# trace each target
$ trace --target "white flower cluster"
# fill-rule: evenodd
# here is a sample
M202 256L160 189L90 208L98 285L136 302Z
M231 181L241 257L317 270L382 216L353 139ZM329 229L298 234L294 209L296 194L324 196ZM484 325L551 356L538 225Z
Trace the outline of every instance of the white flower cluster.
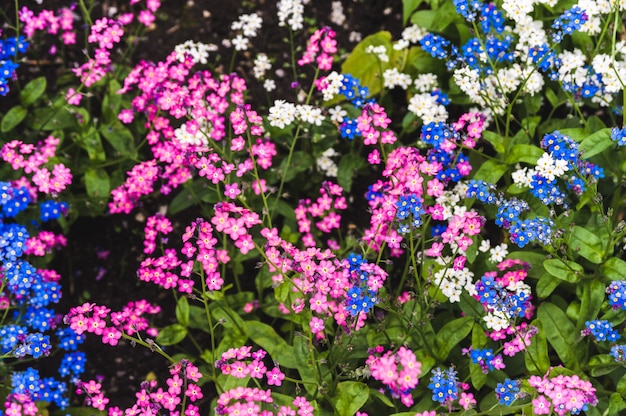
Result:
M389 69L385 70L383 74L384 87L391 89L399 86L406 91L412 83L410 75L399 72L396 67Z
M176 54L176 57L179 62L183 62L186 56L190 56L195 64L207 64L209 55L209 52L213 52L217 50L217 45L213 44L206 44L198 42L194 42L190 40L188 40L183 43L175 46L174 50Z
M262 18L257 14L253 13L251 14L240 15L238 20L232 23L231 28L234 31L238 31L243 32L236 35L237 36L230 41L237 51L247 50L249 46L249 39L258 36L258 31L262 26Z
M310 1L300 0L280 0L277 4L278 12L279 26L289 26L292 31L297 31L303 28L303 21L304 5Z
M373 54L376 55L378 59L382 62L388 62L389 60L389 56L386 47L383 45L368 45L365 49L365 53L369 54Z
M460 297L464 288L468 293L472 294L476 292L473 280L474 274L466 267L460 270L455 270L451 267L444 267L433 274L433 284L440 289L442 293L448 298L451 303L460 302ZM436 261L444 266L450 262L449 258L440 257Z
M265 53L259 53L256 57L254 61L253 72L255 79L261 79L265 77L267 71L268 71L273 67L268 57Z
M325 87L323 91L323 100L328 101L333 99L335 95L339 94L343 85L344 76L335 71L334 71L324 78L324 83Z
M490 255L489 261L495 264L502 262L506 257L509 253L508 249L508 245L506 243L502 243L491 248L489 248L490 243L489 240L483 240L483 243L487 243L486 245ZM485 250L482 243L480 249L481 251Z
M615 0L579 0L578 5L584 11L588 19L580 29L580 31L593 35L599 34L601 30L601 15L611 13L613 5L616 3ZM625 2L619 1L620 10L623 11Z
M405 49L411 45L419 42L428 32L424 29L414 24L407 27L402 31L401 39L396 42L393 47L396 50L401 50Z
M344 12L343 6L341 1L332 1L331 5L332 11L331 9L330 21L335 24L339 26L343 25L345 23L346 19Z
M438 85L438 79L436 74L430 73L426 73L424 74L420 74L415 78L414 82L414 86L419 93L423 93L433 91Z
M319 170L327 176L332 177L337 177L338 168L335 162L331 158L339 154L332 148L330 148L325 151L322 154L316 161L316 164Z
M281 129L286 127L291 124L297 119L309 124L320 126L324 119L321 108L310 106L312 105L297 105L281 100L276 100L273 106L269 108L269 112L268 119L271 126L280 128Z
M554 159L551 154L546 152L538 159L536 167L532 169L524 168L517 166L517 170L513 172L511 176L514 183L521 187L531 187L532 179L536 173L537 174L551 181L564 175L569 169L568 162L564 159Z
M446 122L448 115L446 108L437 102L437 98L429 93L420 93L412 96L409 101L408 110L423 120L424 123L439 122Z

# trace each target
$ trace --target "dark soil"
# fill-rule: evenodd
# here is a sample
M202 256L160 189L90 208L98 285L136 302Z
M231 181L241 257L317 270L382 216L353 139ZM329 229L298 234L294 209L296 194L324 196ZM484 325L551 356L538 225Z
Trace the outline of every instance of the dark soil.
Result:
M53 266L63 275L63 299L58 311L65 313L70 307L86 301L106 305L115 310L134 300L145 299L162 306L164 312L155 319L158 326L165 326L173 319L171 295L166 291L141 282L136 277L137 266L142 257L142 236L144 223L137 220L156 212L157 204L152 201L140 216L112 216L97 218L81 218L74 223L68 236L68 247L61 251ZM230 57L230 51L221 46L222 39L230 37L230 25L242 13L259 12L263 18L263 29L255 43L254 52L265 52L288 62L287 47L283 40L288 31L277 26L276 2L267 0L234 2L221 0L162 0L162 6L155 26L138 47L136 59L161 60L173 50L174 46L188 39L220 45L220 50L216 56ZM134 401L134 394L140 383L152 374L163 375L167 374L167 363L159 356L143 348L120 344L117 348L103 345L97 339L89 337L83 349L89 355L84 379L100 378L112 404L129 407ZM306 28L317 28L328 24L337 31L338 46L349 52L357 43L349 38L351 32L359 32L364 37L382 29L389 30L397 37L401 28L401 2L397 0L371 1L342 1L346 21L340 29L330 22L331 0L314 0L305 6ZM128 1L103 0L96 9L105 13L112 5L121 10ZM286 79L273 96L277 98L292 99L289 84L292 80ZM45 6L51 8L68 5L70 0L45 1ZM237 69L249 72L251 57L243 54L250 61L237 64ZM297 42L304 46L309 33L304 30ZM249 99L254 105L255 94L253 90ZM206 407L211 398L207 396ZM275 62L274 69L281 65Z

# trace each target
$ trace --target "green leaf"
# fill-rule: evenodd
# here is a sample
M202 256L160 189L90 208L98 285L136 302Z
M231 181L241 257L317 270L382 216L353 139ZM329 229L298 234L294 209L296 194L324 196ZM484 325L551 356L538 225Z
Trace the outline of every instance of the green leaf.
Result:
M498 181L507 170L508 166L504 164L498 162L494 160L489 160L482 164L481 164L480 168L475 172L473 179L478 180L482 180L488 183L494 184L498 182Z
M36 78L29 82L20 93L20 101L23 106L26 107L35 102L45 91L47 84L46 78L43 76Z
M85 181L85 185L88 196L98 198L108 197L110 190L110 181L109 177L107 173L104 169L100 168L96 169L92 168L88 168L85 172L84 177Z
M187 333L187 328L179 324L173 324L162 329L159 333L156 339L157 343L164 346L168 346L176 344L182 341L186 337Z
M99 133L95 128L91 127L88 131L80 135L76 134L72 135L76 143L80 145L83 149L87 151L90 161L102 161L106 160L106 156Z
M99 131L115 150L121 154L121 155L130 157L136 154L133 137L130 131L119 122L117 122L110 126L102 126Z
M536 290L537 290L537 296L542 299L547 298L562 282L562 280L554 278L551 274L545 273L539 279Z
M546 152L544 150L536 146L527 144L517 144L512 147L510 151L505 158L505 162L509 164L514 164L520 162L531 164L536 164L537 160Z
M363 39L353 50L342 65L342 73L351 75L359 79L361 85L368 88L370 95L375 95L382 89L382 72L389 68L389 62L381 62L375 54L366 53L365 51L368 46L384 46L387 50L389 58L392 52L391 35L388 31L381 31Z
M346 192L350 191L353 180L353 176L358 169L363 166L364 160L361 156L349 153L342 157L338 165L337 178L338 183Z
M62 130L77 126L76 120L76 116L63 107L57 108L43 107L45 108L37 108L33 109L29 118L30 126L35 130L44 130L48 131L53 130Z
M482 138L489 142L494 148L497 153L504 153L505 149L504 142L504 138L500 134L490 131L483 131Z
M620 280L626 276L626 262L620 258L614 257L610 257L600 268L603 275L612 280Z
M410 18L411 22L429 31L436 32L442 32L451 24L456 21L461 21L462 19L457 12L453 2L442 2L436 10L421 10L414 13Z
M294 349L286 343L284 339L277 334L272 326L256 321L245 321L244 325L245 333L257 344L269 353L273 360L277 361L279 364L288 368L298 368L299 363L295 358Z
M541 322L548 341L566 367L574 371L579 371L580 367L579 358L583 359L580 349L577 345L580 340L580 331L576 331L576 329L572 323L558 306L548 302L544 302L539 307L537 313L538 318ZM579 346L584 347L582 343Z
M304 151L297 151L293 153L289 166L287 163L287 158L283 159L281 166L281 170L283 173L285 182L288 182L295 178L297 174L304 171L308 169L313 165L314 161L311 155Z
M441 328L437 334L436 339L436 343L439 350L437 354L438 358L442 361L446 359L453 348L467 336L472 329L474 322L473 318L469 317L460 317L448 323Z
M183 188L171 201L168 207L168 213L174 215L194 205L199 204L202 202L215 203L219 201L219 197L214 186L203 180L187 181L183 186Z
M613 415L622 414L620 412L626 408L626 404L624 400L621 395L622 394L616 393L611 393L609 401L609 406L607 414Z
M588 363L588 366L590 370L590 374L594 377L599 377L611 373L617 369L622 367L621 364L616 362L613 356L609 354L599 354L591 357Z
M579 146L579 150L582 151L582 156L584 159L588 159L595 155L600 153L615 144L611 138L611 128L604 128L592 134L586 138L582 140Z
M367 385L363 383L354 381L346 381L338 384L334 395L332 399L336 413L334 414L341 416L352 416L366 403L369 397L369 389Z
M421 4L422 0L403 0L403 25L407 25L406 24L413 13L419 6Z
M599 314L606 295L605 291L606 289L605 285L600 280L585 280L582 284L582 295L580 298L580 307L579 316L577 322L577 327L582 327L586 321L597 319L598 315Z
M176 307L175 312L178 323L184 326L188 326L190 321L190 312L188 300L186 296L179 297Z
M569 247L574 251L586 259L595 264L598 264L602 262L604 254L602 247L602 241L596 234L580 226L575 226L573 229L569 239Z
M388 407L394 407L394 405L392 401L385 395L376 389L371 388L370 387L369 392L370 397L374 397L379 400ZM414 412L410 415L414 416Z
M541 320L536 319L529 325L536 327L538 331L531 339L530 344L527 348L527 352L524 355L526 368L531 373L537 375L541 374L542 375L548 371L550 367L550 362L547 341L545 332Z
M26 116L28 112L25 108L20 105L18 105L11 108L4 116L0 124L0 129L4 134L12 130L23 121Z
M543 266L548 273L553 276L561 280L566 281L571 283L575 283L579 281L582 274L584 270L583 267L576 263L571 261L564 261L560 259L548 259L543 262Z

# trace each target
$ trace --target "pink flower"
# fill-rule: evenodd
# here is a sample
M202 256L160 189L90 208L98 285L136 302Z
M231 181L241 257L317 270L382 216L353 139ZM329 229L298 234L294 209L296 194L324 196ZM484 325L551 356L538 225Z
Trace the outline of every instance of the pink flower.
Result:
M274 367L271 371L267 372L266 371L266 376L268 385L280 386L285 377L284 373L282 373L278 367Z

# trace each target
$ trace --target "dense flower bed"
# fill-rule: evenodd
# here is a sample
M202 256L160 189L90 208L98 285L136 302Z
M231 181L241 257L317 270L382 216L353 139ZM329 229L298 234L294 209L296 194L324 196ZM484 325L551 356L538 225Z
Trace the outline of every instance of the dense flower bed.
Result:
M0 44L0 92L5 110L0 115L0 217L2 393L5 414L208 415L366 415L617 414L626 408L626 345L621 343L626 315L624 188L626 129L623 108L626 70L621 1L529 1L403 0L397 37L384 30L363 38L354 48L342 44L346 4L333 0L327 25L305 17L307 8L320 7L303 0L279 0L271 12L246 5L220 46L189 40L176 46L161 60L132 60L145 33L159 24L160 0L129 0L98 16L94 1L80 0L54 11L17 1L8 10ZM140 264L134 279L172 294L168 306L128 295L126 306L116 311L96 299L65 310L54 309L61 296L61 275L47 267L77 218L145 214ZM126 407L109 398L101 380L84 376L90 357L79 348L88 336L114 348L143 347L162 357L166 379L148 378L128 393L134 404ZM280 51L265 49L260 35L277 30L285 37ZM42 362L61 356L55 375ZM44 59L58 63L53 77L45 68ZM22 73L22 64L42 64Z

